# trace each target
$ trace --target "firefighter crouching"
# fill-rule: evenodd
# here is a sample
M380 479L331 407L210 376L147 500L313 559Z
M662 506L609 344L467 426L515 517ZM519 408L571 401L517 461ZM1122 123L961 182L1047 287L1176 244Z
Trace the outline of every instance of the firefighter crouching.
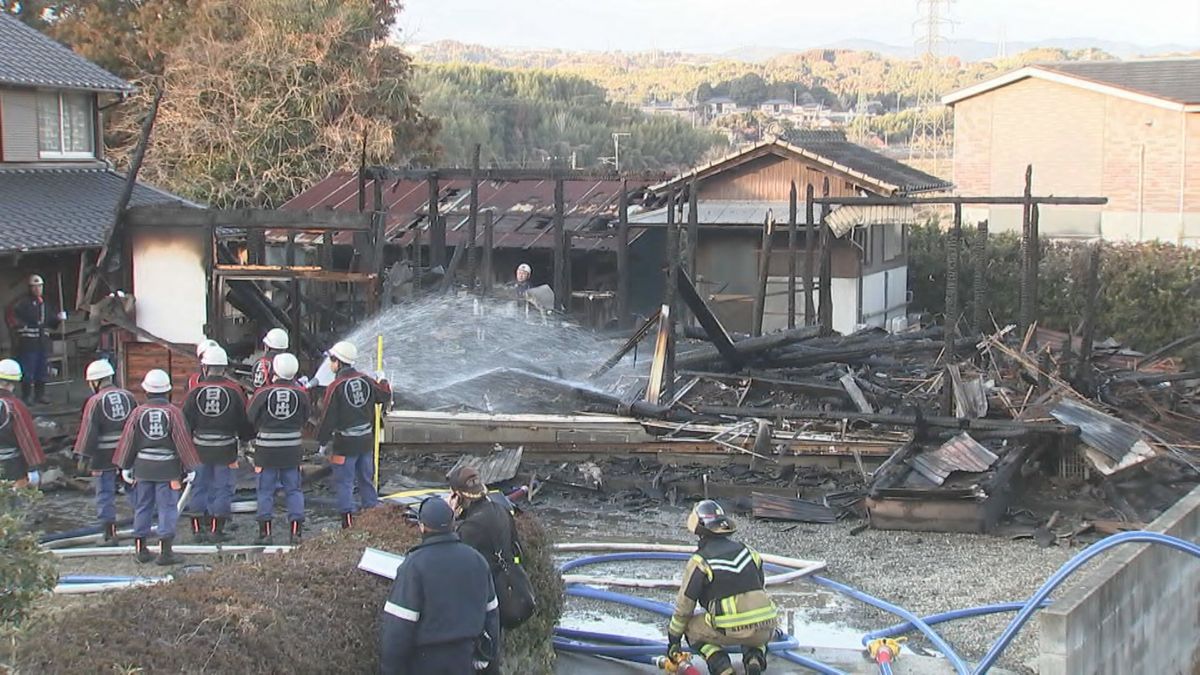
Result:
M249 420L255 431L255 460L258 477L257 492L257 518L259 522L259 544L272 544L272 524L276 486L281 483L285 492L285 500L290 527L289 538L292 545L300 541L304 519L304 497L301 485L302 431L310 413L310 400L306 391L294 381L299 367L296 357L289 353L275 355L272 366L275 381L256 391L249 405Z
M362 509L372 508L380 503L374 484L373 450L375 429L375 404L383 404L386 410L391 401L391 389L385 380L377 381L355 369L354 364L358 356L358 349L351 343L342 341L336 344L328 351L328 358L336 379L326 389L321 420L318 430L318 441L323 448L329 445L338 508L342 515L342 527L348 528L352 526L355 509L353 495L356 484L360 495Z
M176 564L183 561L174 555L172 547L175 536L178 517L177 503L180 496L181 478L185 472L192 472L201 464L182 413L170 400L171 382L166 372L154 368L143 377L142 388L147 393L147 401L133 410L127 421L114 456L114 463L123 470L123 478L134 486L135 496L134 531L137 562L146 563L153 559L160 565ZM156 560L146 547L146 538L150 535L152 518L157 509L160 553Z
M199 543L210 541L217 543L226 541L225 528L232 514L232 501L235 487L239 440L249 438L245 396L239 384L225 375L229 357L221 346L209 346L201 357L201 376L187 394L182 409L195 447L202 464L197 470L190 500L184 511L190 516L193 539Z
M682 653L682 639L686 635L689 645L704 658L712 675L733 675L732 662L722 647L741 646L747 675L758 675L766 669L765 649L775 631L778 611L765 590L762 562L757 552L730 537L735 530L734 524L715 501L705 499L695 506L688 518L688 529L699 538L698 549L687 564L668 631L668 657L674 660ZM692 616L697 603L706 611Z
M93 392L85 404L74 450L85 470L89 470L95 478L96 503L98 519L104 529L103 539L105 544L113 545L117 544L116 531L116 489L119 469L113 462L113 457L128 418L136 406L132 393L113 384L114 368L107 359L99 359L88 365L84 376Z
M36 488L40 483L40 469L46 459L37 436L34 421L27 407L14 393L15 386L23 380L21 366L13 359L0 360L0 479L16 482L18 486L30 485Z

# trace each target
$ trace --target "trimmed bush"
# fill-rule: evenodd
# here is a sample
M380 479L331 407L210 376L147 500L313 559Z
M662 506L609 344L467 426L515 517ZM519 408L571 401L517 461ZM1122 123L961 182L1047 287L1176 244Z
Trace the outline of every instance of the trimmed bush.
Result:
M1100 274L1100 296L1096 338L1112 337L1136 349L1150 350L1200 328L1200 250L1161 243L1123 244L1104 244ZM1078 332L1082 317L1089 245L1081 243L1043 241L1039 270L1038 325L1054 330ZM945 311L946 255L948 236L936 222L911 228L909 239L909 285L914 297L911 309L941 316ZM998 326L1018 322L1020 270L1020 238L1012 232L989 236L987 251L987 309ZM976 264L972 249L977 234L973 227L965 229L959 277L960 300L968 323L973 315L973 296Z
M41 494L33 488L18 488L14 482L0 480L0 634L19 628L26 618L33 602L56 583L57 573L53 556L39 547L36 534L28 530L27 515Z
M419 541L417 530L404 521L400 507L384 507L361 514L354 530L320 533L289 554L263 557L250 562L219 562L209 572L183 576L168 584L110 593L83 607L31 623L29 637L18 646L17 667L32 673L173 673L177 672L286 673L378 672L378 619L391 582L355 568L364 546L402 553ZM554 656L550 636L562 610L562 583L552 559L552 543L544 528L528 513L517 518L529 573L538 594L539 609L529 622L504 637L506 673L552 673Z

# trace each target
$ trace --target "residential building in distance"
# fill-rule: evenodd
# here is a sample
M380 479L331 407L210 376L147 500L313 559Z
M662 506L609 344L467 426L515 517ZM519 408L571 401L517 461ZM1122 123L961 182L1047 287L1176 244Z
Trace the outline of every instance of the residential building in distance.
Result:
M1058 238L1101 238L1119 241L1155 240L1194 245L1200 242L1200 58L1126 61L1087 61L1038 64L1024 67L946 95L942 100L954 110L954 183L962 195L1021 194L1026 165L1033 165L1033 192L1063 196L1105 196L1110 201L1103 207L1062 207L1040 213L1040 232ZM964 208L967 220L988 219L993 231L1021 228L1021 207Z

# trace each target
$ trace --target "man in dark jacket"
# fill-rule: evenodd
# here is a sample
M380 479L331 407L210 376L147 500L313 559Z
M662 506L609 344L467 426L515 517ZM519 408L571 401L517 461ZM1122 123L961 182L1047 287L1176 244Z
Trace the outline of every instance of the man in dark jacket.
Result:
M488 497L487 490L475 468L464 466L454 469L448 476L448 482L452 492L450 504L457 512L457 531L462 542L477 550L489 562L489 568L496 566L501 559L510 564L518 564L515 525L512 515L506 507ZM500 632L495 635L496 655L484 672L487 675L499 675L502 648Z
M40 443L32 416L23 402L14 395L14 387L23 379L20 365L12 359L2 359L0 363L0 480L15 481L18 486L31 485L36 488L40 483L40 470L46 459Z
M380 663L382 675L470 675L494 657L494 637L499 631L498 605L488 564L476 551L462 543L453 531L453 510L440 497L430 497L421 504L419 515L422 542L411 550L399 568L381 619L381 644Z
M195 469L201 464L182 412L170 402L171 382L166 372L154 368L143 377L142 386L148 399L130 414L114 454L114 464L121 468L126 482L134 485L136 503L134 518L135 551L138 562L145 563L155 558L146 548L146 539L150 533L153 516L157 510L160 553L155 562L161 566L183 562L172 551L178 517L177 503L180 496L181 478L186 471L193 479Z
M246 410L246 398L240 385L225 375L228 359L226 351L218 345L209 347L201 356L201 376L187 393L182 409L202 464L197 472L190 500L184 509L190 517L192 537L199 544L210 540L219 543L228 540L224 530L232 514L232 505L238 462L239 439L248 439L250 432Z
M104 529L104 543L116 545L116 494L118 467L113 464L113 456L127 419L137 405L130 392L113 384L114 370L112 364L106 359L99 359L88 365L85 376L94 393L85 404L74 451L95 478L95 486L98 518Z
M257 390L251 400L248 413L251 424L255 430L255 460L258 477L257 492L259 531L259 543L272 543L272 525L275 493L278 482L283 484L290 528L290 544L298 544L301 537L304 518L304 497L302 489L300 465L303 455L302 432L309 416L311 403L306 391L294 382L299 366L296 357L288 352L274 357L272 367L275 381Z
M351 343L342 341L336 344L328 351L328 359L336 377L326 390L317 438L322 448L329 446L338 509L342 513L342 528L351 528L355 511L353 493L356 486L359 492L362 509L374 508L379 502L374 482L375 405L383 405L385 409L391 404L391 390L385 379L377 381L355 369L354 364L358 357L358 349Z
M27 405L35 401L43 405L49 402L45 395L45 385L47 373L47 361L51 340L49 331L66 319L66 312L61 309L56 314L50 311L43 298L44 282L41 276L35 274L30 277L28 283L29 293L18 301L13 309L13 326L17 339L17 351L23 374L21 385L22 398Z
M265 386L273 381L273 361L276 356L285 352L289 347L290 341L287 332L280 328L272 328L267 332L262 341L264 352L263 356L256 362L252 372L252 383L251 392L255 391L259 388Z

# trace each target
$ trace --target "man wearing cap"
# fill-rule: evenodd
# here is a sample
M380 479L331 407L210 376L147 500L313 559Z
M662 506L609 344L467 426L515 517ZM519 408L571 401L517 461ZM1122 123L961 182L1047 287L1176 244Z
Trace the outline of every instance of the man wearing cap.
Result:
M520 564L517 552L515 523L509 509L487 497L487 486L482 483L478 470L473 467L461 466L451 471L448 476L448 482L452 492L449 502L456 512L457 532L462 542L474 548L488 561L490 569L497 566L501 559L510 564ZM501 637L497 631L495 657L484 672L489 675L500 675Z
M187 480L194 479L196 469L201 463L181 410L170 402L171 382L167 372L154 368L145 374L141 385L147 396L146 402L134 409L128 418L114 454L114 464L121 468L124 479L134 486L136 503L134 517L135 552L138 562L145 563L153 559L160 565L172 565L183 561L172 553L178 517L177 504L182 486L180 478L187 472ZM158 535L160 539L160 553L156 560L145 545L156 510L158 518Z
M430 497L421 504L418 516L422 542L410 551L399 568L381 617L380 671L384 675L467 675L483 668L495 657L495 637L499 630L498 605L489 566L480 554L460 541L453 531L454 514L450 506L440 497Z
M259 531L259 543L266 544L272 543L272 525L276 487L279 482L283 485L289 521L289 541L295 546L301 538L304 519L304 502L300 466L303 454L302 432L309 416L311 403L308 394L294 379L300 366L295 356L289 353L276 355L273 362L274 381L256 391L250 403L248 416L255 433L255 470L258 475L257 496Z
M378 381L353 368L358 356L357 346L343 340L334 345L328 352L328 359L335 378L325 391L321 421L318 426L317 439L322 448L329 447L338 508L342 515L342 528L352 527L355 510L353 494L356 485L359 492L362 509L374 508L379 502L374 482L373 454L375 427L375 404L383 405L386 411L391 402L391 387L381 376Z
M274 357L286 351L289 347L290 341L287 332L280 328L272 328L267 332L262 341L265 350L263 355L254 365L251 392L273 381L273 363Z
M2 359L0 363L0 480L14 481L19 486L31 485L36 488L40 483L40 469L46 459L38 438L33 418L25 404L14 395L15 384L22 381L21 366L13 359Z
M74 452L95 478L96 501L98 518L104 529L104 544L116 545L116 488L118 468L113 462L113 456L127 419L136 406L132 393L113 384L114 370L109 360L99 359L88 365L85 375L93 394L85 404L74 448Z
M209 540L218 543L228 540L224 530L231 516L238 458L239 439L248 439L251 431L246 414L246 398L240 385L225 375L229 357L221 346L210 346L201 356L201 376L187 394L182 409L202 464L197 472L190 501L185 507L191 521L191 530L194 541L201 543Z
M19 300L13 308L12 324L17 338L17 350L24 377L21 382L22 398L28 405L34 400L41 405L49 402L45 395L45 385L47 374L47 357L50 350L50 331L68 318L65 311L51 312L46 305L43 294L44 282L41 276L34 274L28 280L28 294Z

